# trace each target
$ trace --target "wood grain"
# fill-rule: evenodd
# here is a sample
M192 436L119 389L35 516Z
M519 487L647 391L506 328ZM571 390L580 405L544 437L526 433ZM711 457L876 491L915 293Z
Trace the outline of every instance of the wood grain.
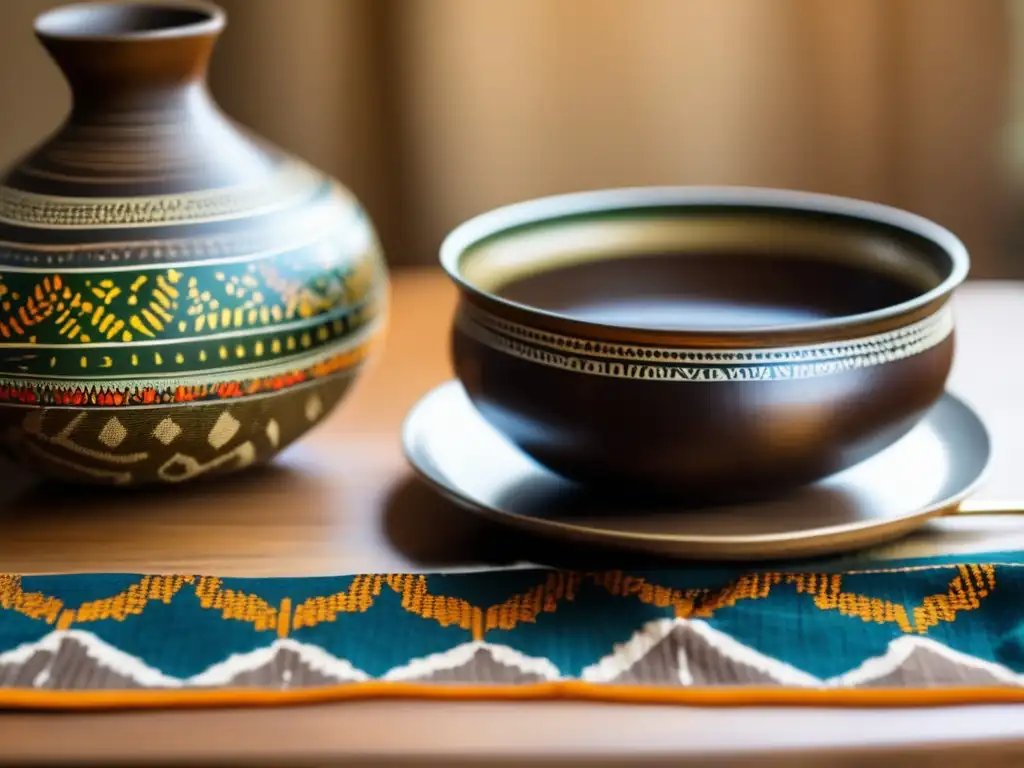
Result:
M401 453L399 431L406 412L426 390L448 378L447 331L455 293L435 271L405 271L394 277L392 321L385 351L344 404L319 429L264 471L175 494L167 491L121 493L58 489L7 471L0 492L0 570L13 572L118 571L210 573L220 575L291 575L472 567L481 563L514 564L523 560L564 562L542 543L506 534L452 507L412 481ZM697 710L562 703L539 704L366 702L275 710L135 713L67 716L12 714L0 716L2 758L15 761L223 761L322 764L353 760L454 764L559 757L594 765L599 759L628 764L739 759L750 750L776 750L782 765L820 764L826 751L840 764L855 764L861 748L892 759L898 754L919 760L923 749L946 760L1024 755L1024 707L996 707L974 710L883 711ZM959 352L950 387L977 407L991 428L995 449L991 475L982 495L990 500L1024 501L1019 459L1024 442L1024 401L1018 395L1024 369L1019 338L1024 322L1024 284L979 283L966 286L958 296ZM938 520L926 531L900 544L905 552L1024 548L1024 520L1007 517ZM606 552L578 555L608 565Z

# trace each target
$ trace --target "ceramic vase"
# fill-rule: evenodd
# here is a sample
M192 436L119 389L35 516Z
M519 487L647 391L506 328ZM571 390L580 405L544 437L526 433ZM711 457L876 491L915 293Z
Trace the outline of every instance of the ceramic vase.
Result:
M206 86L206 65L225 20L222 11L208 4L87 4L64 6L38 17L34 30L71 85L72 106L63 125L5 172L0 183L0 430L9 455L40 473L65 480L123 486L181 482L264 463L324 419L345 395L379 340L386 316L387 272L374 228L359 203L343 185L237 126L218 109Z

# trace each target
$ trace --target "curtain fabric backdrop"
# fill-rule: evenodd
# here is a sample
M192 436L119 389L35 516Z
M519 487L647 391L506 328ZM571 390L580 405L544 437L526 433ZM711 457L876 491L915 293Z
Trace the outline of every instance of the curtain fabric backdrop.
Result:
M212 63L211 86L229 114L343 180L360 196L377 222L392 264L434 264L440 239L454 224L489 207L539 195L610 186L654 184L741 184L800 188L879 200L933 217L962 235L975 255L974 277L1024 275L1012 238L1017 207L1011 175L1015 47L1012 0L771 0L220 0L230 20ZM0 7L0 99L6 119L0 122L0 160L11 160L56 123L66 105L66 89L31 35L31 18L57 2L23 0Z

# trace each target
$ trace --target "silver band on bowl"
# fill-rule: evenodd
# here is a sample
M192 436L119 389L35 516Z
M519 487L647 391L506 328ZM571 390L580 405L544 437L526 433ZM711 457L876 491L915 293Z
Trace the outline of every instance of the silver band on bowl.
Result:
M683 348L602 342L557 334L513 323L474 307L464 306L456 317L456 325L461 331L481 343L505 354L542 365L580 373L614 378L690 382L743 381L769 381L818 377L895 361L925 352L946 340L954 330L953 308L946 303L936 312L912 324L888 332L835 342L772 348Z

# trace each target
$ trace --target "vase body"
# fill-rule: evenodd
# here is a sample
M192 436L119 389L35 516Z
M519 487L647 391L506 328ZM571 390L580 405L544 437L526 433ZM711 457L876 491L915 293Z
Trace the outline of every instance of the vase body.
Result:
M205 85L206 64L224 18L214 6L90 4L57 9L37 19L36 33L61 68L71 86L73 106L63 126L8 170L0 181L0 427L7 452L36 471L66 480L117 485L175 483L261 464L316 425L341 401L380 339L387 312L387 272L374 228L358 202L343 185L231 123L214 104Z

